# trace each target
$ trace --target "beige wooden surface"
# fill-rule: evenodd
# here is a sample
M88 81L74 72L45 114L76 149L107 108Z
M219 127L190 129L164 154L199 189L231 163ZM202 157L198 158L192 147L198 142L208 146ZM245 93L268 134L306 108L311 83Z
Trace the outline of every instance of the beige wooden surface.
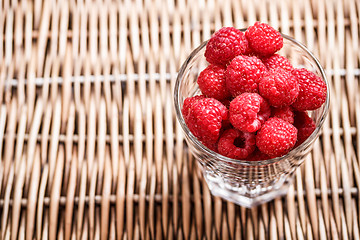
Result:
M55 1L0 0L0 216L0 239L7 239L109 239L121 238L168 239L214 239L219 238L268 239L359 239L360 131L360 97L359 93L360 67L359 34L360 4L359 0L287 0L283 1L257 0L204 0L196 1L176 0L99 1L81 0ZM267 22L284 33L293 36L314 52L326 70L331 86L331 108L321 136L305 163L297 172L294 183L287 196L250 210L245 209L211 196L205 183L196 173L195 162L187 148L173 109L172 92L178 69L191 50L210 37L213 32L223 26L246 27L257 20Z

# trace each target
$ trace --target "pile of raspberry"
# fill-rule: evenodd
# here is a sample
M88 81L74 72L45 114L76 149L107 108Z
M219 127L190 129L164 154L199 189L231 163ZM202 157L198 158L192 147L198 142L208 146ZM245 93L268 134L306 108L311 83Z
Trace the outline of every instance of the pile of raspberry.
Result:
M206 45L205 56L209 64L199 75L197 81L201 94L184 100L182 112L185 121L190 131L208 148L218 153L230 158L249 161L264 160L282 156L305 141L316 128L314 121L309 117L308 112L320 108L326 99L327 89L325 82L313 72L303 68L294 68L286 57L276 54L283 46L283 36L268 24L258 22L249 27L245 33L232 27L225 27L215 32Z

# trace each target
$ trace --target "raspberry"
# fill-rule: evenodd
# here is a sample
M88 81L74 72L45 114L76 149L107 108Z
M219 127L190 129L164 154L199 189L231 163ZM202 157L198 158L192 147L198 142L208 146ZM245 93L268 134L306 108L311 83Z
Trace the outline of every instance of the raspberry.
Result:
M245 37L244 33L239 30L232 27L223 27L212 35L212 36L208 42L206 47L205 54L206 60L210 63L224 66L236 56L244 53L247 51L248 45L247 41Z
M285 57L277 54L275 54L268 57L262 59L262 61L269 71L270 70L280 68L287 71L291 72L294 69L292 65L289 60Z
M320 107L325 102L327 94L327 87L324 81L318 76L314 73L304 68L299 69L293 69L292 73L298 81L299 87L299 94L297 99L292 106L295 109L299 111L314 110Z
M299 88L298 83L295 78L291 73L281 69L271 70L266 76L264 76L261 80L259 84L259 91L260 95L269 101L270 105L277 107L283 107L288 106L294 103L299 93Z
M313 132L315 130L316 126L315 122L310 118L306 112L300 112L296 111L294 114L294 125L298 130L298 134L297 141L295 146L297 146L304 142Z
M201 141L203 144L205 146L209 149L215 152L219 152L217 150L217 142L202 140L204 141Z
M256 22L253 26L251 26L246 30L245 35L248 42L249 46L253 51L259 55L264 56L268 56L273 54L282 48L283 44L283 38L280 33L270 26L265 23Z
M194 103L204 98L204 96L202 95L196 95L198 96L190 97L186 98L184 101L182 109L182 113L185 121L186 122L190 114L191 108Z
M206 98L209 100L206 100L205 104L207 103L212 104L219 109L221 116L224 121L229 119L229 113L227 108L219 101L215 99L211 98Z
M236 129L227 129L221 136L218 142L218 152L223 155L230 158L237 159L246 159L255 149L255 135L254 133L250 133L242 132Z
M258 161L270 159L270 157L264 153L263 153L257 148L256 148L251 155L248 156L246 160L249 161Z
M249 56L241 55L234 58L228 66L226 70L226 86L229 91L234 98L244 92L251 92L258 93L258 85L259 79L261 79L267 71L265 65L261 61L261 60L254 56Z
M291 107L287 106L286 107L280 108L272 108L272 113L271 115L272 117L276 117L284 120L292 124L294 123L294 114Z
M213 149L219 137L221 126L222 121L228 119L228 112L225 106L215 99L211 98L204 98L193 102L190 107L190 111L188 116L185 121L189 129L203 144L211 149Z
M229 111L231 124L236 128L242 131L253 132L257 131L270 115L271 114L271 110L268 104L259 94L255 93L244 93L236 97L232 102L231 100Z
M294 146L296 142L297 138L297 129L293 125L286 121L279 118L273 117L275 118L271 118L264 123L259 131L256 136L256 144L259 150L273 158L274 157L278 157L283 155L289 152Z
M207 97L214 98L220 100L226 99L226 98L230 96L226 88L225 75L225 68L215 65L211 64L200 73L198 77L197 82L202 93L204 95Z

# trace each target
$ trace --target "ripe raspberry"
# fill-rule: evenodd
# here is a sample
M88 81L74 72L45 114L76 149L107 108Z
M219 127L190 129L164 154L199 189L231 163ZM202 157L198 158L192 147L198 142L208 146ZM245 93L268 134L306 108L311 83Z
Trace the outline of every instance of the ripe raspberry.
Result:
M254 25L249 27L245 33L246 38L248 41L249 46L256 54L264 56L268 56L273 54L282 48L283 44L283 38L279 32L267 24L265 23L256 22Z
M212 104L219 109L222 119L222 120L226 121L224 120L229 120L229 113L227 108L219 101L215 99L211 98L206 98L209 100L206 100L205 104L207 103Z
M269 71L270 70L280 68L287 71L291 72L294 69L292 65L289 60L285 57L277 54L275 54L268 57L262 59L262 61Z
M247 51L248 45L247 41L245 37L244 33L239 30L232 27L223 27L212 35L212 36L208 42L206 47L205 54L206 60L210 63L224 66L236 56L244 53Z
M231 124L236 128L242 131L250 132L254 132L258 130L261 126L269 117L271 113L271 110L268 104L259 94L255 93L244 93L236 97L232 102L231 100L229 111Z
M299 87L299 94L297 99L292 106L295 109L299 111L314 110L320 107L325 102L327 94L327 87L324 81L318 76L314 73L304 68L299 69L293 69L292 73L298 81Z
M272 117L276 117L284 120L292 124L294 123L294 114L291 107L289 106L285 106L287 107L279 108L272 108L272 113L271 115Z
M254 133L250 133L242 132L236 129L228 129L221 135L219 140L218 143L218 152L223 155L230 158L237 159L242 160L240 159L245 159L254 151L256 146L255 143L255 135Z
M209 149L215 152L219 152L217 150L217 142L202 140L204 141L201 141L203 145L207 147Z
M272 70L265 76L261 80L259 84L259 91L260 95L269 101L270 105L277 107L283 107L288 106L294 103L299 93L299 87L297 82L295 78L291 73L281 69L275 69L277 70Z
M259 150L273 158L274 157L278 157L283 155L289 152L294 146L296 142L297 138L297 129L293 125L286 121L279 118L274 117L265 122L256 136L256 144Z
M207 97L214 98L220 100L226 99L226 98L230 96L229 92L226 88L225 75L225 68L217 66L218 65L211 64L200 73L198 77L197 82L202 93L204 95Z
M196 95L198 96L189 97L185 99L183 104L182 111L183 116L185 121L186 122L190 114L191 109L193 104L198 101L204 98L204 96L202 95Z
M184 119L189 129L204 145L209 147L210 149L214 147L219 137L221 126L222 121L228 119L228 112L225 106L215 99L211 98L204 98L193 102L190 108L190 112L187 118Z
M270 157L264 153L263 153L257 148L256 148L251 155L248 156L246 160L249 161L258 161L270 159Z
M233 59L229 65L226 70L226 86L229 91L234 98L244 92L251 92L258 93L258 85L259 81L264 75L267 71L265 65L261 61L261 60L254 56L250 56L240 55Z
M294 125L298 130L298 134L297 141L295 146L297 146L304 142L313 132L315 130L316 126L315 122L310 118L306 112L300 112L296 111L294 114Z

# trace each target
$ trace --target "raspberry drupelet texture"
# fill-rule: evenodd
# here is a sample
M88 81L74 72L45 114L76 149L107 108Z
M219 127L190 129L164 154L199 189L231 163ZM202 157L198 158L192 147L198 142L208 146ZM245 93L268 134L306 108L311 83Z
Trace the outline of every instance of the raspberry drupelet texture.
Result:
M290 72L280 69L275 69L277 70L272 70L265 76L261 80L259 84L259 92L261 96L268 100L271 105L275 107L282 107L289 106L294 103L299 93L299 88L298 83L296 79Z
M262 126L260 130L256 136L256 144L259 150L264 153L268 155L272 158L277 157L284 155L290 151L294 146L296 142L297 138L297 129L293 125L286 121L279 118L274 117L267 120Z
M271 113L270 107L266 101L257 93L243 93L234 99L230 104L229 113L230 117L230 121L233 126L239 130L249 132L255 132L260 129L261 125L268 119Z
M204 95L207 97L214 98L218 100L222 100L228 98L230 95L226 87L225 74L225 69L226 68L211 64L201 72L198 77L197 82L202 93Z
M219 137L220 131L222 125L222 121L228 119L228 110L218 100L211 98L204 98L199 100L194 100L190 107L189 114L185 120L186 123L189 129L194 135L200 141L206 146L212 150L216 150L216 143Z
M279 108L274 108L274 106L271 110L271 117L276 117L284 120L292 124L294 123L294 114L291 107L289 106L285 106L287 107Z
M256 148L255 141L255 134L253 133L242 132L236 129L228 129L221 135L218 144L218 152L223 155L230 158L242 160L246 159Z
M222 65L224 66L236 56L247 52L248 44L246 39L244 33L239 30L232 27L223 27L212 35L206 46L205 55L207 61L212 64Z
M301 111L310 110L314 110L320 107L326 101L327 91L327 87L324 81L318 76L314 73L304 68L299 69L294 69L292 72L298 82L299 88L299 94L296 100L292 105L295 110Z
M316 125L314 121L310 118L306 112L300 111L302 112L296 111L294 114L294 124L293 124L298 130L298 134L297 141L295 146L297 146L301 144L312 134L316 127Z
M268 56L273 54L282 48L283 44L283 38L279 32L267 24L265 23L256 22L253 26L251 26L246 30L245 35L249 45L250 49L257 54L261 56Z
M291 72L294 69L292 65L289 60L285 57L277 54L274 54L268 57L262 58L262 61L269 71L270 70L280 68L287 71Z
M242 93L247 92L258 93L258 85L259 81L267 72L265 65L261 61L261 60L254 56L249 56L241 55L234 58L228 66L226 70L226 86L229 91L234 98Z
M198 96L190 97L186 98L184 101L182 109L182 113L185 121L186 122L190 114L192 106L194 103L204 98L206 98L202 95L196 95Z

